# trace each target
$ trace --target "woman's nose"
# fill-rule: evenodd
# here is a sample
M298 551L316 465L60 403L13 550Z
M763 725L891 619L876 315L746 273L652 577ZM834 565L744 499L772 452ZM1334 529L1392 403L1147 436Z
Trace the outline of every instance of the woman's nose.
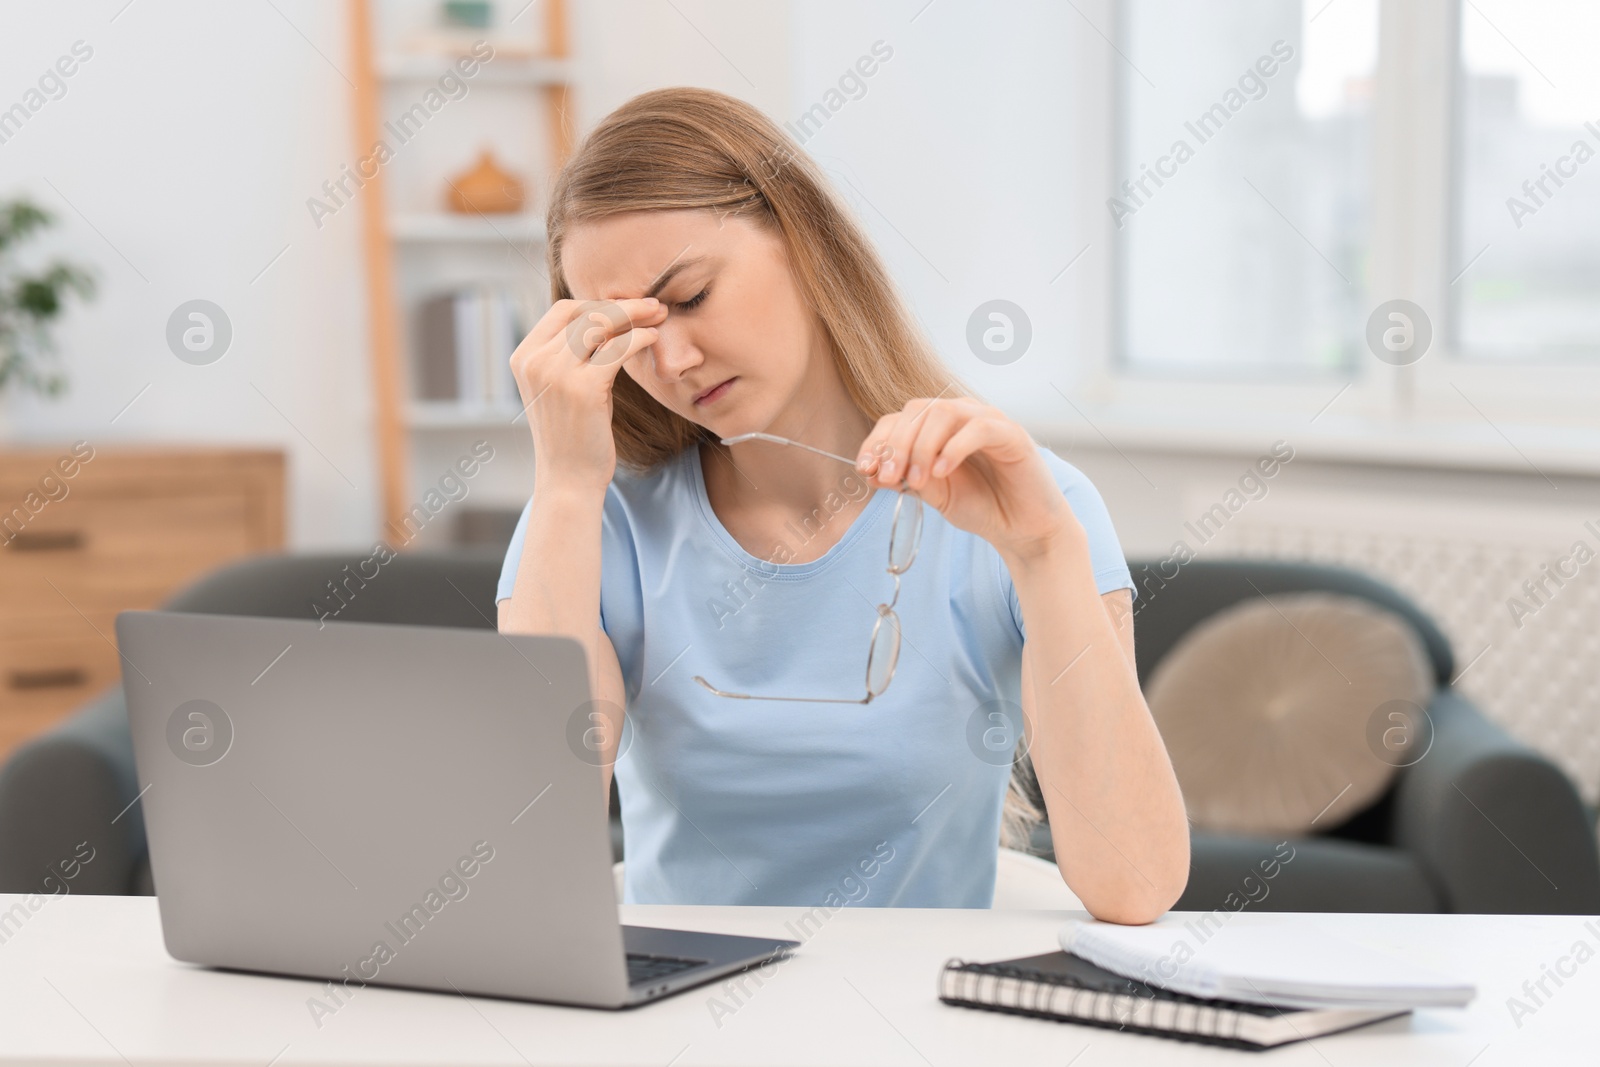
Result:
M653 371L658 379L667 383L675 383L700 362L699 352L682 326L675 326L670 318L658 327L658 338L651 347Z

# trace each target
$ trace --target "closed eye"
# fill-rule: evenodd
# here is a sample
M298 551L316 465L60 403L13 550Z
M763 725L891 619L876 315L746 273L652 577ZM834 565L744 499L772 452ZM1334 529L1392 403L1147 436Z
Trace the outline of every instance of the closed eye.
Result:
M702 290L699 294L686 301L681 302L674 305L675 310L686 311L692 310L703 302L709 293L709 288Z

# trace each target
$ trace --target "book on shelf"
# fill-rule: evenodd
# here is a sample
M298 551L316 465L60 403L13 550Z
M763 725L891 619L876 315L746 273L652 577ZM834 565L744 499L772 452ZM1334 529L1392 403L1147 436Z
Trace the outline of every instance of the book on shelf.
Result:
M1195 997L1125 977L1068 952L1058 951L1035 956L990 963L948 960L939 976L939 998L949 1004L1251 1050L1259 1050L1339 1032L1407 1014L1408 1008L1281 1008L1224 999Z
M413 394L416 401L453 402L465 408L501 409L520 406L519 392L510 367L510 357L526 332L526 319L513 291L502 287L479 285L438 293L426 298L418 305L414 347Z

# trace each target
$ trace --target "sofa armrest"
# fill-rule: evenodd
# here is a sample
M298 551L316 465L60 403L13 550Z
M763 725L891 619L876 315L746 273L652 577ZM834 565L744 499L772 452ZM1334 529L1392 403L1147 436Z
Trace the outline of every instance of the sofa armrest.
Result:
M0 892L122 894L135 892L134 873L147 850L142 814L133 803L139 793L123 694L119 685L43 734L18 747L0 771Z
M1395 792L1393 843L1417 857L1439 890L1448 911L1470 913L1535 914L1593 914L1600 911L1600 859L1593 825L1571 781L1551 762L1513 738L1454 690L1440 689L1429 710L1435 737L1422 759L1399 774Z

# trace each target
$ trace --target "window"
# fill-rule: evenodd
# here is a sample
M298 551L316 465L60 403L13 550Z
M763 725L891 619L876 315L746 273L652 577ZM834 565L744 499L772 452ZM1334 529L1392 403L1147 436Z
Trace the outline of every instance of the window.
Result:
M1378 0L1309 0L1303 5L1271 0L1127 0L1119 9L1122 62L1119 69L1121 116L1117 176L1107 210L1115 223L1120 287L1117 358L1124 371L1227 377L1349 372L1363 351L1365 322L1372 300L1368 291L1374 84L1378 51Z
M1600 5L1587 0L1210 0L1081 0L1085 16L1101 19L1079 50L1084 116L1110 113L1085 164L1081 218L1092 215L1113 257L1108 288L1080 278L1082 395L1107 414L1163 411L1206 427L1305 411L1308 420L1338 398L1318 432L1372 433L1377 419L1401 434L1489 434L1493 441L1524 440L1513 427L1592 427L1592 397L1600 394L1600 69L1585 50L1600 37ZM1375 351L1372 327L1397 300L1411 304L1429 348L1409 361Z
M1453 289L1457 349L1464 359L1502 361L1600 361L1600 71L1593 62L1592 45L1600 36L1600 8L1590 0L1542 0L1517 6L1465 4L1460 15L1460 52L1456 91L1458 135L1454 229L1455 257L1465 270Z

